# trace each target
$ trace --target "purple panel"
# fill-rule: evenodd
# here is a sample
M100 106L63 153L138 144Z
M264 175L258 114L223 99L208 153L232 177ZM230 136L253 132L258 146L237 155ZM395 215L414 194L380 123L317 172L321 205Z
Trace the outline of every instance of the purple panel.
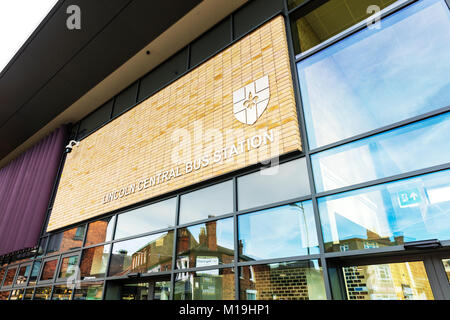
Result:
M49 202L56 175L67 137L67 126L62 126L4 167L0 169L0 255L37 245Z

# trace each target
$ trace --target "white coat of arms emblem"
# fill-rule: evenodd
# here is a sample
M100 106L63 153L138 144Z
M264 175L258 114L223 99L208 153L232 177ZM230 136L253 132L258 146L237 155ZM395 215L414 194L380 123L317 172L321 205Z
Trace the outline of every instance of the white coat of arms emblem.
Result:
M233 92L233 108L234 114L237 120L243 123L250 125L254 124L261 116L267 107L270 98L269 83L269 79L267 75Z

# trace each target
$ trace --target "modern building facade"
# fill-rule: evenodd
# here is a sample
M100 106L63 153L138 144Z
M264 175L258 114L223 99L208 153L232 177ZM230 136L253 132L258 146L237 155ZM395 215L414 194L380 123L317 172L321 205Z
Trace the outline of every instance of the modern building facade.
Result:
M75 1L81 11L81 29L57 31L65 24L67 1L59 1L1 76L20 89L26 86L27 56L51 55L52 61L42 60L42 73L30 75L46 83L24 102L1 81L5 105L18 107L15 113L3 113L2 137L7 130L13 139L2 138L0 169L0 300L335 300L450 300L450 31L450 0L209 0L162 4L136 0L98 3ZM58 55L43 45L65 40Z

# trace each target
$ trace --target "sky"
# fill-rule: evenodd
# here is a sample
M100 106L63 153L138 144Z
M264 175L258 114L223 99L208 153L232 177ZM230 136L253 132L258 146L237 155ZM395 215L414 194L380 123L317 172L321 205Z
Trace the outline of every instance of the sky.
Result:
M0 71L5 67L45 17L51 9L57 2L57 0L0 0Z

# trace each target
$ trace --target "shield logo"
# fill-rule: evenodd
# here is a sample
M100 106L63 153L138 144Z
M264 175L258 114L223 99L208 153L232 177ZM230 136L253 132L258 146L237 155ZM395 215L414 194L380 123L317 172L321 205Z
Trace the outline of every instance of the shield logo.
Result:
M261 116L267 107L270 98L269 79L267 75L233 92L233 104L234 114L237 120L243 123L250 125L254 124Z

